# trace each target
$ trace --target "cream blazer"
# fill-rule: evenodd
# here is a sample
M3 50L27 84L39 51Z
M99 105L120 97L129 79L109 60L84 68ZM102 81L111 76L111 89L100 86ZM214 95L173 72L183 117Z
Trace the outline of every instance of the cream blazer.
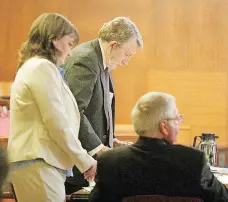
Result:
M56 66L48 60L36 57L28 60L19 70L12 86L10 104L10 132L8 144L8 153L10 162L15 162L39 158L43 158L48 163L60 169L70 169L74 164L83 173L91 167L95 160L82 147L78 137L80 122L80 116L77 104L75 99L62 77Z

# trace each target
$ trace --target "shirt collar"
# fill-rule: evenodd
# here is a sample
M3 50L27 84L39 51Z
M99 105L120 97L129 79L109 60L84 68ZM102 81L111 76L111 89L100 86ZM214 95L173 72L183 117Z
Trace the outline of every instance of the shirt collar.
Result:
M59 67L58 68L58 69L60 73L62 76L63 77L64 77L65 71L63 68Z
M102 55L103 62L104 70L107 68L106 60L104 52L102 45L101 39L99 37L98 39L99 43Z

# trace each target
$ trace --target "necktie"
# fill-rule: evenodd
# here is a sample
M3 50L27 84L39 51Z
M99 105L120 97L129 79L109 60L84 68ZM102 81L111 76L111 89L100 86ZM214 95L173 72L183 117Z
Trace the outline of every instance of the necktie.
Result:
M112 111L112 107L111 109L112 102L110 94L110 75L107 67L105 70L105 75L106 87L106 91L105 96L107 97L105 97L107 109L108 124L106 124L110 127L108 127L109 135L109 146L112 147L113 147L113 128Z

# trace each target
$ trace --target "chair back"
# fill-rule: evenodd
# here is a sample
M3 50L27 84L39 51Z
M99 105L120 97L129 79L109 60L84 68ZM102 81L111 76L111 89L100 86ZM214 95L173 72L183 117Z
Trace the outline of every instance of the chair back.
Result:
M179 197L177 196L173 197L160 195L136 195L138 196L133 196L127 197L122 200L122 202L204 202L200 199L191 197Z
M12 183L8 182L6 182L3 186L3 193L1 198L4 199L14 199L15 202L17 202L17 200L13 185Z

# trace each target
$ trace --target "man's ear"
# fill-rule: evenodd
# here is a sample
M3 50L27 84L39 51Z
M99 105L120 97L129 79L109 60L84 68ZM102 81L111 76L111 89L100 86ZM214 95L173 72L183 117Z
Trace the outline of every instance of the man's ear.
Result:
M168 136L168 121L166 120L161 120L159 123L159 128L162 136L165 138Z
M111 41L109 44L111 48L116 48L118 45L117 41Z

